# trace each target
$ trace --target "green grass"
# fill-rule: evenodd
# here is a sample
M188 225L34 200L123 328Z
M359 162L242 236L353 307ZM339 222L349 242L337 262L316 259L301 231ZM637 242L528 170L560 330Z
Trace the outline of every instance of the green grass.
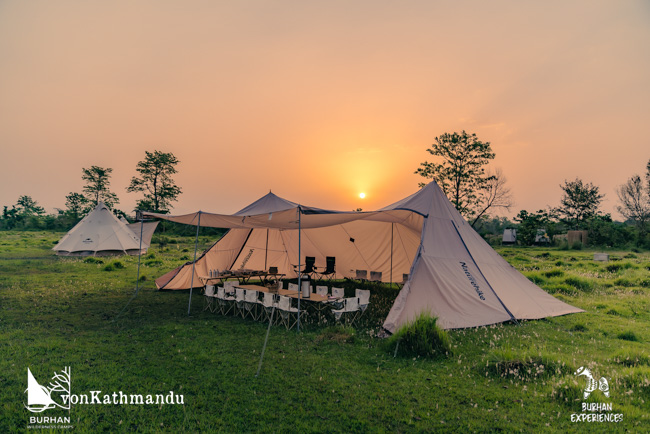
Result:
M422 432L443 431L492 432L648 431L650 376L647 345L650 340L650 288L644 285L650 263L648 252L609 252L616 262L593 263L593 251L506 247L497 249L518 269L535 277L540 286L563 300L587 311L581 314L447 332L453 356L441 359L393 357L376 333L397 292L394 287L347 284L346 293L360 287L372 288L371 305L356 330L342 327L309 327L300 334L273 326L259 378L255 376L267 328L266 324L203 312L204 300L195 290L191 301L192 315L187 315L189 292L155 292L154 279L186 261L182 257L195 251L191 240L174 236L162 251L156 245L142 265L143 288L120 317L116 317L134 293L138 257L100 258L101 262L53 257L51 248L62 234L1 232L0 239L0 432L25 431L30 413L24 408L27 366L42 383L66 365L72 368L73 394L96 390L132 393L183 393L184 406L74 406L69 414L77 431L166 432ZM594 375L610 379L610 400L597 391L588 399L613 403L614 411L625 415L620 424L571 424L570 413L580 413L584 378L572 375L579 366L589 366ZM199 252L215 241L202 237ZM607 265L631 263L609 272ZM68 414L48 409L50 417ZM113 271L103 271L111 263Z

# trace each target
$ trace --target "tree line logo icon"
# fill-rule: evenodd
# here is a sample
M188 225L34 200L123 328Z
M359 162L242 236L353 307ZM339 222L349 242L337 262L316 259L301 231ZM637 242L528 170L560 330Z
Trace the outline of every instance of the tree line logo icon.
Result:
M39 413L52 408L61 408L66 410L70 410L71 381L71 371L70 367L66 367L60 372L55 372L48 387L39 384L28 367L27 372L28 387L25 391L27 394L27 404L23 406L28 410L35 413Z

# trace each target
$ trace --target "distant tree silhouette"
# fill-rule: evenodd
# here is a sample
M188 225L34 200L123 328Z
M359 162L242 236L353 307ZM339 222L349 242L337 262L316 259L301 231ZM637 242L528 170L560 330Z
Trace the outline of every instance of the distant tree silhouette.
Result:
M181 188L176 185L172 177L177 172L175 167L179 162L177 158L171 153L166 153L158 151L151 152L145 151L146 155L145 159L139 162L136 167L136 171L139 172L140 176L131 178L131 183L127 189L128 192L144 192L144 198L137 203L137 208L140 209L163 213L167 213L172 207L171 202L177 201L177 198L182 192Z
M84 195L88 201L88 207L93 208L101 201L110 209L120 202L116 194L110 191L110 179L113 168L104 168L94 165L89 168L82 168L82 179L87 183L83 188Z
M442 159L441 163L423 162L415 173L429 179L435 180L459 212L474 226L481 217L485 215L490 209L499 207L508 208L513 204L510 191L505 185L506 179L500 170L491 173L486 171L485 167L495 156L489 142L481 142L475 134L469 134L463 130L461 133L445 133L435 138L435 142L427 151L432 155ZM426 183L419 183L422 188Z

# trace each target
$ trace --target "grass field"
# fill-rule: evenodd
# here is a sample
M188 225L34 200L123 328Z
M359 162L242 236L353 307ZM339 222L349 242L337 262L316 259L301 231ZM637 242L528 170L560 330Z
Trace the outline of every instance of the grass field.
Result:
M454 352L445 359L395 358L376 333L396 291L389 287L377 288L371 299L372 310L357 330L312 327L299 334L280 327L272 327L261 375L255 378L267 324L203 312L204 298L195 292L192 299L192 315L187 316L188 292L156 292L152 280L193 256L192 240L172 239L163 252L156 246L143 261L143 289L118 318L135 289L137 257L103 258L101 263L53 256L51 248L62 234L0 232L0 432L24 431L32 414L25 409L28 366L41 384L46 384L54 373L70 365L73 393L81 394L96 390L129 394L183 394L185 405L74 405L70 411L47 410L47 416L69 416L74 429L87 432L108 431L342 432L505 431L538 431L646 432L650 430L650 253L610 252L609 263L593 262L593 250L562 251L549 248L498 248L508 261L545 290L587 312L550 319L448 332ZM571 414L582 414L582 402L612 403L612 413L624 415L620 423L571 422ZM597 391L583 402L585 378L573 375L580 366L588 366L595 376L609 379L610 398ZM203 248L212 241L202 237Z

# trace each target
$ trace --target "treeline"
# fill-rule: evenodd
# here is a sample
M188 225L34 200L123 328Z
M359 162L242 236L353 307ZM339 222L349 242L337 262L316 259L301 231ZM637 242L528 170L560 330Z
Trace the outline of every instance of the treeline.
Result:
M442 133L426 151L437 158L435 162L423 162L415 172L425 178L435 180L455 207L475 229L491 242L500 243L504 228L517 229L518 244L532 245L543 240L563 244L556 236L571 230L588 230L588 243L593 246L650 248L650 161L647 163L645 176L635 175L617 189L619 204L617 210L626 218L626 223L614 222L609 214L602 213L600 207L603 197L598 186L584 182L578 178L560 185L563 192L559 206L533 212L521 210L512 222L506 219L490 217L490 213L497 209L511 210L513 202L507 180L499 169L491 170L487 164L496 157L489 142L480 141L476 135L464 132Z
M44 209L31 196L25 195L20 196L14 205L4 205L0 221L0 230L41 230L68 231L101 202L105 204L116 216L132 221L127 213L117 207L120 201L118 195L110 189L111 178L113 169L93 165L88 168L83 168L81 177L83 184L80 192L71 192L65 196L65 208L57 208L55 214L46 214ZM180 162L173 154L157 151L151 152L145 151L145 158L136 164L137 175L132 177L126 192L142 193L142 197L138 200L134 211L139 209L167 214L183 190L174 183L173 176L177 172L176 165ZM169 224L161 226L163 230L175 233L183 230L176 229L176 225Z

